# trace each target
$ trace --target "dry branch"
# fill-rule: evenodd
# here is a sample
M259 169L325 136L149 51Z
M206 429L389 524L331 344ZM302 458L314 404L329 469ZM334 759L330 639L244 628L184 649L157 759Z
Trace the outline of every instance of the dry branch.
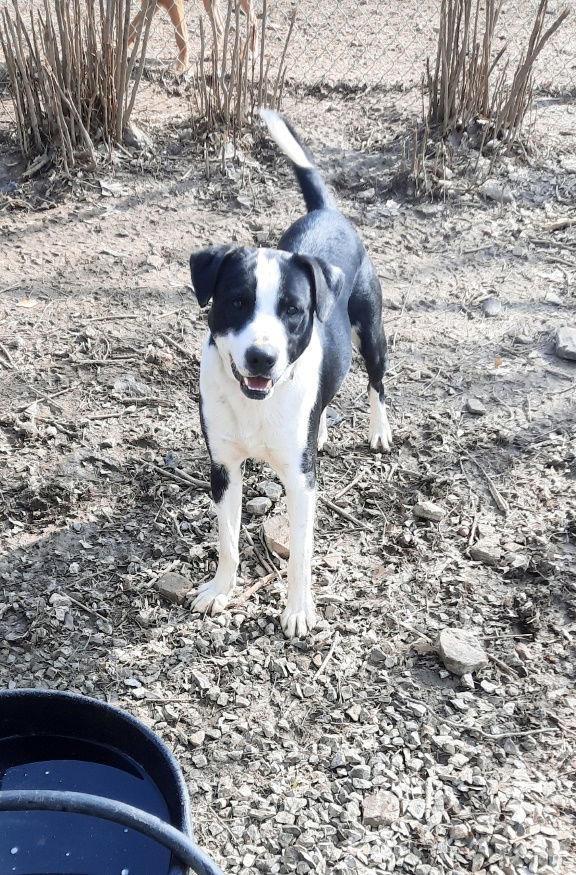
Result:
M466 130L472 124L476 123L484 127L482 146L489 139L498 139L508 143L516 141L532 99L532 75L534 65L543 47L561 25L569 13L568 7L559 14L548 29L543 29L549 0L540 0L525 54L509 79L507 61L499 71L498 66L506 51L506 45L496 53L493 48L496 27L503 0L442 0L437 50L433 74L428 58L427 67L428 105L427 125L439 127L443 137L455 130Z
M235 143L238 136L253 120L262 106L280 107L286 70L285 59L295 22L296 8L291 9L289 24L279 64L272 79L270 69L270 61L266 49L266 40L268 29L267 2L264 0L262 17L257 26L258 34L254 35L254 24L240 14L240 4L228 0L223 33L217 38L215 26L212 19L213 46L209 63L204 62L207 43L203 20L199 19L200 45L200 54L193 84L197 120L201 122L207 135L218 133L224 162L225 144L230 141ZM255 44L259 46L258 55L254 55L251 47Z
M15 113L17 133L23 153L29 158L48 150L68 170L78 162L94 164L102 147L109 152L114 145L121 143L129 121L141 75L151 18L147 14L137 34L133 49L129 51L130 17L130 0L54 0L53 4L45 0L36 11L32 10L28 22L23 18L17 0L12 0L13 9L4 8L0 17L0 41L5 55ZM146 12L157 1L147 0ZM137 64L136 77L131 78Z

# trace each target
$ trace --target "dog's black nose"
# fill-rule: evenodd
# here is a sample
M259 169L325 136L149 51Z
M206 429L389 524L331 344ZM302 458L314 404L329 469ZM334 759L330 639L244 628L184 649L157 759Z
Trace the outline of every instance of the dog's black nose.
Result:
M256 347L258 346L251 346L246 350L245 357L246 367L253 375L264 376L268 375L274 366L277 360L277 353L272 347L268 346Z

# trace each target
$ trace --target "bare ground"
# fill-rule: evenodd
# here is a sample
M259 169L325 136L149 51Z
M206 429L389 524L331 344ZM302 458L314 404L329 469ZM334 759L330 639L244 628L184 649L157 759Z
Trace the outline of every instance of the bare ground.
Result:
M499 162L496 172L515 195L513 204L485 202L467 176L455 180L440 203L409 199L397 171L407 127L402 108L384 93L355 99L332 93L289 96L288 112L309 138L346 214L356 222L381 275L393 367L387 381L395 446L388 458L368 453L365 378L357 362L334 404L329 445L319 465L320 493L331 500L353 483L338 503L356 522L319 505L314 570L321 625L306 642L286 642L277 624L285 593L261 541L261 519L244 516L241 573L246 587L266 577L269 583L216 619L201 618L161 598L155 584L165 570L179 571L195 584L212 574L216 558L214 517L206 490L189 484L186 475L207 481L207 461L198 423L198 356L205 322L188 284L189 252L213 242L273 243L302 207L283 160L260 144L206 182L201 161L188 144L189 132L174 123L158 142L157 154L120 164L106 179L77 180L52 209L43 209L50 190L35 184L35 210L26 190L18 209L1 212L2 268L0 287L1 685L71 689L111 701L141 717L171 745L188 779L198 839L229 872L496 873L574 873L576 533L576 365L554 356L555 329L575 322L575 228L551 229L552 221L574 214L574 105L542 99L533 158ZM447 672L432 645L440 629L471 628L490 656L488 667L463 680ZM366 824L367 796L383 791L395 793L399 806L379 827ZM446 510L440 524L417 519L412 511L418 500L431 500ZM250 498L273 473L248 465L244 493ZM484 542L494 565L473 559L469 549ZM470 414L468 399L480 399L485 415Z

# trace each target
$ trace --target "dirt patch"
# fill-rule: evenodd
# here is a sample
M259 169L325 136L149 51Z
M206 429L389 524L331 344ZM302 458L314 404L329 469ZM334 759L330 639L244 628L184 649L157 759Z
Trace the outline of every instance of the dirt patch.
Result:
M202 165L175 124L153 160L77 186L55 209L3 211L0 299L1 628L0 684L75 690L112 701L143 718L169 743L186 771L199 839L229 872L406 872L567 873L574 870L574 649L576 574L576 365L554 356L556 328L574 323L575 229L549 230L553 220L571 214L575 189L573 107L553 100L541 108L540 131L554 112L553 137L528 162L504 161L496 170L515 196L512 204L491 203L458 178L442 203L406 199L397 173L408 122L396 98L381 93L352 98L333 93L291 96L287 110L309 138L345 212L358 226L382 279L392 370L387 379L395 444L389 457L369 454L365 377L357 362L333 405L329 446L320 461L320 491L331 499L354 481L340 502L356 524L320 504L314 563L315 590L322 621L308 641L285 642L277 624L285 589L274 577L246 602L241 598L219 619L200 618L160 597L154 582L169 569L200 583L212 573L216 556L215 520L206 488L207 460L198 422L198 358L205 322L189 287L188 254L211 242L273 243L303 208L290 173L272 149L258 150L206 182ZM489 665L470 678L448 674L430 643L446 627L470 628L489 656ZM266 554L259 519L243 517L241 577L248 586L286 564ZM248 464L244 497L256 497L273 472ZM418 501L431 501L446 511L440 522L425 521L412 513ZM470 549L482 541L491 562L473 560Z

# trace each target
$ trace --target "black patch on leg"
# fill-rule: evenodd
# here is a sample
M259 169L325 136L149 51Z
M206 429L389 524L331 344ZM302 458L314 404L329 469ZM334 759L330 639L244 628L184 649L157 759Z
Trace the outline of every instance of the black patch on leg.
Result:
M228 470L225 465L216 463L212 460L203 411L202 399L200 397L199 409L201 429L203 434L208 452L210 456L211 468L210 480L211 482L211 492L213 499L216 504L220 502L229 484L229 477Z
M229 477L228 470L225 465L211 462L211 473L210 475L212 496L215 503L218 504L222 499L229 484Z
M374 272L370 262L366 260L359 272L355 288L348 304L348 310L351 325L357 329L360 343L360 352L364 360L369 379L369 384L378 394L380 401L384 401L383 377L388 369L388 354L387 343L382 324L382 306L380 284L378 278Z
M301 464L301 470L305 477L306 485L309 489L314 489L316 482L316 473L317 445L320 417L322 412L320 398L319 396L310 414L306 446L302 453Z

